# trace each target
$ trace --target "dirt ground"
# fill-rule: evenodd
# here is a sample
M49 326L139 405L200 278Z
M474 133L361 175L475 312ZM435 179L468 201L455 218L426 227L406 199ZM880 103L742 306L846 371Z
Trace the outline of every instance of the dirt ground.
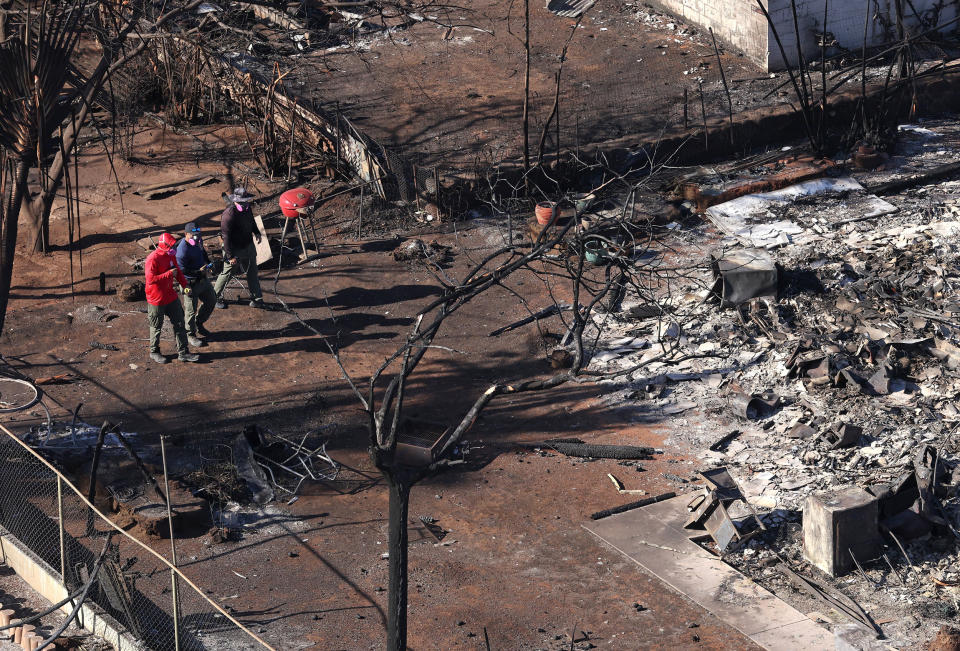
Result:
M521 128L524 80L523 4L506 0L483 0L445 11L439 2L433 17L400 32L359 34L353 43L299 57L291 82L332 111L339 109L366 133L410 158L415 164L468 167L473 163L516 159L522 152ZM698 125L701 119L700 85L702 81L707 116L727 114L727 103L710 34L702 33L670 16L656 12L642 2L620 1L598 4L579 21L554 15L539 1L530 4L531 62L531 155L536 156L543 126L554 102L559 58L567 44L559 101L560 147L570 149L638 133L650 134L683 123L685 88L688 100L688 121ZM784 101L779 95L741 97L738 92L767 76L744 57L724 49L720 60L735 96L734 111ZM555 122L547 135L545 154L556 151ZM459 25L450 31L440 25Z
M182 454L190 454L191 440L235 434L248 422L293 436L323 425L334 433L331 455L353 468L376 475L368 459L364 417L321 341L285 312L255 310L237 302L235 285L228 289L229 309L215 311L209 325L215 334L201 352L203 363L156 365L147 358L145 303L123 303L108 291L122 279L141 277L131 264L147 254L135 241L196 219L210 242L224 206L219 195L242 176L243 162L215 155L230 130L206 130L200 139L150 127L136 135L144 164L116 162L125 212L121 212L117 186L103 153L90 150L81 161L83 272L75 259L76 282L71 290L68 253L61 246L47 256L18 255L7 326L0 342L6 360L34 379L70 372L77 380L45 389L54 420L64 421L82 401L81 419L94 425L110 418L148 443L161 433L181 436ZM483 648L485 628L492 648L568 649L573 630L579 648L751 648L750 641L597 543L581 526L592 512L633 500L615 492L605 474L616 473L628 486L656 494L670 488L662 473L689 477L695 469L682 450L668 448L654 460L623 466L614 461L587 462L514 450L512 442L574 435L590 442L661 446L672 423L637 420L635 413L603 405L604 387L586 383L494 402L467 436L476 470L445 473L413 488L411 501L410 642L414 649ZM240 542L209 545L202 536L179 542L186 573L279 648L381 648L386 604L386 489L377 482L352 495L303 496L286 508L294 518L245 534ZM283 300L340 347L346 369L363 379L400 344L418 308L439 291L425 268L396 262L389 251L398 243L383 231L364 241L344 243L329 234L317 260L283 271L276 288ZM429 356L407 392L411 415L450 421L491 382L549 373L547 362L531 352L529 327L491 339L486 333L523 313L515 298L502 291L485 293L450 321L439 344L450 348ZM450 274L457 275L503 238L497 225L474 221L419 235L454 247ZM222 182L151 202L131 193L141 186L203 173L220 174ZM332 233L355 219L356 202L346 195L320 210ZM535 308L549 304L545 288L531 277L517 276L512 286ZM418 521L429 515L451 533L438 546ZM54 212L52 242L65 243L63 207ZM9 419L16 432L41 421L35 412ZM268 264L260 273L268 303L277 301ZM254 183L265 213L272 210L271 187ZM173 354L172 333L164 330L163 352ZM99 273L105 273L108 295L99 293ZM117 352L92 347L92 342L116 346Z

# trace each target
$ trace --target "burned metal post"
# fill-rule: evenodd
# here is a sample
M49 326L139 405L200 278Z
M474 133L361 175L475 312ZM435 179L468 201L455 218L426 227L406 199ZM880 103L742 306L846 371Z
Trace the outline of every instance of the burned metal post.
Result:
M702 81L698 81L702 117L704 136L704 150L709 151L708 129L703 90Z
M165 493L169 532L171 547L171 561L174 568L178 566L176 551L175 535L174 535L168 476L166 455L165 450L165 436L160 436L160 442L164 479ZM180 620L178 586L178 577L175 571L171 569L172 595L174 630L174 639L176 651L180 650L180 635L179 628Z
M714 48L720 74L727 99L731 146L734 146L734 128L732 102L730 90L726 80L718 45L712 27L709 30Z
M65 534L63 508L63 490L62 479L58 474L57 479L58 524L59 532L60 560L61 578L65 588L67 584L66 567L66 555Z
M437 220L438 222L442 221L442 217L443 213L442 210L441 191L439 169L435 165L433 170L435 189L435 194L437 209Z
M412 165L413 177L414 195L416 208L418 212L421 211L420 191L418 179L418 167L414 162Z

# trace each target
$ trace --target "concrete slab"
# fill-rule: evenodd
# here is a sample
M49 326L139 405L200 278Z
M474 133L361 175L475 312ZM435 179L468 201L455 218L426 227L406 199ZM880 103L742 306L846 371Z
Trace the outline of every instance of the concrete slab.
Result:
M688 539L689 531L683 528L689 496L680 496L669 500L586 524L584 528L664 582L765 648L773 650L803 648L809 651L834 648L834 638L831 633L696 544Z

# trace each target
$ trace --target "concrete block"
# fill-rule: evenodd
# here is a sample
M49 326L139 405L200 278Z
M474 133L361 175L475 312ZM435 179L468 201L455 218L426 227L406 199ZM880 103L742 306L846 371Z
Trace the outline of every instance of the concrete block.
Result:
M721 299L721 305L725 307L737 306L751 298L763 296L777 296L779 271L773 258L767 251L756 249L740 249L712 256L712 271L715 285L714 290Z
M855 567L851 552L862 563L876 555L879 540L878 525L878 503L876 498L859 487L853 486L837 490L816 492L807 497L803 510L804 557L815 566L833 576L841 576Z

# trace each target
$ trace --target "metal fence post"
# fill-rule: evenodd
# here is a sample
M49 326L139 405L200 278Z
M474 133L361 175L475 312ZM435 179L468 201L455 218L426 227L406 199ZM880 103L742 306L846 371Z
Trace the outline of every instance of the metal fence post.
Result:
M58 519L59 533L60 557L61 577L65 588L67 584L66 569L66 557L65 532L63 510L63 489L61 476L57 475L57 482Z
M433 173L434 177L437 212L437 218L438 222L442 222L443 213L442 209L441 192L440 179L438 167L434 165Z
M165 448L165 437L161 436L160 441L163 469L165 494L168 519L168 525L171 544L172 564L175 569L178 565L176 553L175 541L172 518L172 514ZM180 619L178 592L178 577L175 570L171 568L171 573L175 646L175 651L179 651L180 647L180 633L179 629Z
M171 569L172 593L174 627L174 645L175 651L180 651L179 613L178 584L178 578L175 570Z

